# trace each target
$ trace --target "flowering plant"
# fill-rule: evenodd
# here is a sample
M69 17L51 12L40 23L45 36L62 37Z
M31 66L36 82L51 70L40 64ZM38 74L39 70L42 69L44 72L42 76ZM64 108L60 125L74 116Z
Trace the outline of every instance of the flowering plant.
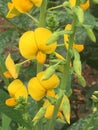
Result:
M23 121L17 120L18 130L48 130L54 130L56 122L70 124L71 107L70 102L70 97L72 93L71 83L73 75L77 77L79 84L84 87L86 86L86 82L82 74L82 64L80 58L80 54L84 49L83 43L77 43L77 37L76 33L78 28L83 28L89 37L93 42L96 42L96 39L92 29L89 25L86 25L84 21L85 20L84 13L89 9L90 5L90 0L83 0L85 1L77 0L68 0L64 1L61 5L54 7L48 8L48 0L13 0L10 2L8 2L8 12L6 16L8 19L20 16L22 15L26 15L32 19L35 24L33 28L26 31L22 33L18 40L18 46L19 52L21 56L24 61L15 63L10 53L8 55L5 60L5 64L6 68L3 74L5 83L7 78L10 81L6 87L9 97L7 97L5 101L5 105L12 111L18 111L22 117L18 117ZM54 20L55 23L52 27L49 27L51 20L47 25L47 18L49 13L52 14L52 10L60 8L65 8L65 14L66 16L66 10L71 18L71 22L66 24L62 30L58 29L57 31L55 28L55 24L58 25ZM37 67L31 69L36 69L36 74L31 76L28 81L21 80L21 76L22 66L28 62L33 63ZM37 8L39 11L38 17L34 17L30 15L30 11L32 11ZM66 54L64 56L59 52L59 48L62 46ZM59 44L59 39L62 37L63 44ZM36 110L30 112L29 110L36 106Z

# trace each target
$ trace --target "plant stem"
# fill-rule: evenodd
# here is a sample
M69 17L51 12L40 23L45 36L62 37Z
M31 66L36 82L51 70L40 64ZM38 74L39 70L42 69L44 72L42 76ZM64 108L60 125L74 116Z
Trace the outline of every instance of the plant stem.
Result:
M56 9L63 7L62 3L61 5L49 8L48 11Z
M47 0L43 0L42 4L40 8L40 13L39 22L38 26L41 27L45 27L46 19L46 13L47 9L46 11L47 7ZM43 64L41 64L37 62L37 73L41 72L43 69ZM40 130L38 129L43 130L44 126L43 128L43 122L41 122L37 124L37 126L36 130ZM40 101L36 103L38 104L38 111L42 106L42 102Z
M70 78L69 74L70 76L70 66L72 55L71 54L71 50L73 47L74 37L76 29L76 21L77 23L76 19L77 21L75 14L73 14L72 30L74 32L70 35L69 40L69 45L67 54L66 58L66 62L64 70L62 74L61 85L60 86L61 92L64 93L64 90L66 90L67 85L71 84L71 79L68 78ZM59 108L62 100L63 96L64 95L62 94L59 100L57 100L57 102L55 106L52 118L49 123L48 128L47 130L54 130L54 126L56 119ZM66 83L70 82L69 83L69 84Z
M39 23L39 27L45 27L46 19L47 6L47 0L43 0L42 4L40 8L40 14Z
M25 14L32 19L35 23L39 24L39 21L31 15L30 14L26 12Z

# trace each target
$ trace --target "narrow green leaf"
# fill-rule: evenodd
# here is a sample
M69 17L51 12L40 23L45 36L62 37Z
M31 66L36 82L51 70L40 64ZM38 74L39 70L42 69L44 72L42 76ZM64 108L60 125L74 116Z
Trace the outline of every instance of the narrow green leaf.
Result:
M9 130L9 126L11 122L11 117L10 119L7 115L3 114L2 115L2 130Z
M85 25L82 26L85 28L85 29L89 38L92 40L90 41L96 42L96 38L94 33L93 30L89 27L91 26Z
M81 75L77 75L78 79L78 83L82 86L85 87L86 86L86 82L83 76Z
M63 98L63 106L62 104L63 109L63 113L68 124L70 124L70 103L68 98L65 94Z
M77 17L80 23L83 23L84 21L84 13L82 9L78 6L76 7L74 7L73 10Z

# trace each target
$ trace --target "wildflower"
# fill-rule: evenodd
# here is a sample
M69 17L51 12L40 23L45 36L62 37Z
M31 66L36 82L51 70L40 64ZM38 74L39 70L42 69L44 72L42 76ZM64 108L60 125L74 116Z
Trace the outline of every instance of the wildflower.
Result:
M46 54L49 54L55 51L57 43L55 42L49 45L46 45L46 42L48 38L52 35L52 32L49 30L45 28L40 27L40 28L35 29L35 31L28 31L24 33L21 37L19 41L19 49L22 56L27 59L32 59L36 57L38 62L42 64L43 63L45 62L46 58Z
M90 5L90 1L88 0L84 3L79 5L84 11L88 9ZM76 5L76 0L69 0L70 6L73 7Z
M88 9L90 5L90 1L88 0L87 0L86 3L82 4L80 4L80 6L84 11Z
M9 54L6 59L5 62L6 67L8 71L4 72L4 76L7 78L12 78L16 79L18 76L17 68L12 58L11 59L11 55Z
M42 0L12 0L12 2L8 2L8 7L9 11L7 15L7 18L12 18L20 14L20 13L24 13L28 12L35 6L36 6L40 7L42 3Z
M17 79L13 81L9 84L8 89L8 91L11 97L12 98L8 98L5 103L7 106L15 106L17 103L17 99L20 99L18 98L23 97L27 103L27 99L28 95L27 90L23 83L18 79Z
M54 74L48 79L46 80L41 80L42 76L44 75L44 71L43 71L39 73L38 73L36 77L31 78L28 84L28 91L30 95L34 100L38 101L42 99L46 94L47 91L51 89L55 88L59 85L59 81L60 82L58 77Z
M54 109L54 104L51 104L49 100L47 99L46 99L43 105L43 106L47 106L46 112L45 113L45 117L50 119L52 117ZM53 89L52 90L48 90L46 95L56 99L56 101L58 97L55 93ZM64 103L62 102L61 104L59 110L57 114L57 117L60 117L63 121L64 119L64 117L62 113L61 114L62 108L62 106L61 105Z
M76 50L77 48L78 53L79 52L83 51L84 47L84 45L80 44L73 43L73 46ZM65 46L68 50L68 48L69 44L68 46L69 38L67 34L64 34L64 38ZM65 28L65 30L71 30L71 24L67 24Z
M76 5L76 0L69 0L69 2L72 8L73 7Z

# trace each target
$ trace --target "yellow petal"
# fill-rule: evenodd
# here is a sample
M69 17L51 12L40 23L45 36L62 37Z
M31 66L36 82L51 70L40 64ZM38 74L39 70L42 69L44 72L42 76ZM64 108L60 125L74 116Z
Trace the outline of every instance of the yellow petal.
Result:
M65 60L63 56L56 52L54 52L55 56L59 59L61 60Z
M76 5L76 0L69 0L69 2L72 8L73 7Z
M51 97L55 97L55 92L52 88L51 90L48 90L46 94L46 95Z
M18 79L17 79L13 81L9 84L8 89L9 94L13 97L15 97L15 93L20 90L20 89L23 85L23 83Z
M33 3L29 0L12 0L13 3L15 7L19 12L24 13L30 11L33 7L34 6Z
M33 31L28 31L24 33L21 37L19 41L19 49L21 54L24 58L31 59L35 58L35 57L37 53L38 49L35 38L34 33Z
M9 2L8 1L8 6L9 10L6 16L8 18L12 18L20 14L16 8L15 7L13 3Z
M16 66L13 60L12 59L10 54L9 54L6 59L5 62L6 67L7 69L14 79L16 79L18 76L18 74L16 70Z
M68 43L69 39L68 35L66 34L64 34L64 42L67 43ZM71 26L72 28L71 24L67 24L65 27L65 30L71 30ZM65 46L66 46L66 45L65 44Z
M48 39L52 34L53 33L49 30L45 28L39 27L41 28L37 28L35 31L35 37L39 50L47 54L49 54L55 51L57 43L58 42L55 42L49 45L46 45L46 42Z
M15 95L15 99L18 99L20 97L24 97L27 102L28 95L26 87L22 84L18 90L16 91Z
M80 44L81 45L77 44L73 44L73 46L76 50L77 49L78 52L80 52L84 50L84 45Z
M36 55L37 60L40 64L44 64L46 59L46 54L45 54L40 51L38 51L37 56Z
M45 95L46 91L41 85L37 78L35 77L31 79L28 84L28 91L30 95L34 100L38 101L42 99Z
M44 88L48 90L48 89L52 89L57 87L59 85L60 81L56 74L53 74L49 79L45 80L41 80L43 75L44 75L44 72L41 72L37 74L37 77L40 82L40 83Z
M13 78L11 74L10 75L9 71L7 71L3 73L6 78Z
M57 116L61 118L63 121L64 119L64 117L62 113L60 112L58 112Z
M43 0L31 0L35 6L36 6L40 7L42 3Z
M5 103L6 105L11 107L16 105L17 103L15 99L16 98L10 98L6 100Z
M88 0L87 0L86 3L82 4L80 4L80 6L84 11L88 9L90 5L90 1Z
M54 105L49 105L46 110L45 115L46 118L51 118L54 110Z

